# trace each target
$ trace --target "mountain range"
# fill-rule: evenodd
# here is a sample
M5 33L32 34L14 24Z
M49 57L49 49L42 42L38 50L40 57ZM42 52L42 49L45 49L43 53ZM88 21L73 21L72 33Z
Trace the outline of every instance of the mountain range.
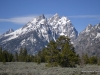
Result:
M76 51L78 54L85 53L89 53L91 55L95 55L100 53L99 49L100 49L99 45L100 37L100 24L98 24L94 26L93 26L90 24L86 27L87 28L78 34L78 32L75 28L71 22L67 17L63 16L61 17L57 14L53 15L52 17L48 19L47 19L43 14L39 16L34 18L30 21L24 26L21 28L14 31L13 29L9 29L8 31L1 35L0 36L0 46L4 47L2 48L7 50L9 50L7 51L14 52L19 51L21 47L26 47L28 51L29 54L34 54L36 53L43 48L47 46L46 45L50 42L48 41L54 40L55 42L57 38L62 35L68 36L71 40L71 42L74 46Z
M74 45L76 49L75 49L78 54L82 54L83 53L87 54L91 56L91 55L95 55L100 56L100 23L98 24L93 26L90 24L81 32L79 34L77 38L74 43Z

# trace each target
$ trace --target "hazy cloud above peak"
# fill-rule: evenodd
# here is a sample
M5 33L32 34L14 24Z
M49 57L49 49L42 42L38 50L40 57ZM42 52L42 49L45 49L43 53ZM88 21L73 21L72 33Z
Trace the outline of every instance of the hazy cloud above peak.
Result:
M37 14L34 15L24 16L19 17L7 18L2 19L4 18L0 18L0 22L10 22L18 24L25 24L31 20L35 17L40 16ZM68 16L66 17L73 18L89 18L93 19L100 20L100 15L78 15L74 16ZM45 14L46 19L47 18L50 18L53 14Z
M0 18L0 22L10 22L18 24L26 24L27 23L35 17L40 16L38 15L31 15L27 16L24 16L11 18L5 18L7 19ZM47 18L49 18L53 15L51 14L46 14L45 17Z
M69 16L67 17L74 18L87 18L96 19L100 19L100 15L78 15L74 16Z

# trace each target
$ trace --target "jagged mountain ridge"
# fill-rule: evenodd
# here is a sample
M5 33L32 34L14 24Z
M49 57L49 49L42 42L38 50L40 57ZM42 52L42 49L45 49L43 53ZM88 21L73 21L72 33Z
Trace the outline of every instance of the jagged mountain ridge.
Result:
M6 34L1 35L0 38L0 44L4 49L11 50L11 52L13 52L18 51L20 47L25 47L27 48L29 53L32 54L36 53L39 49L40 50L47 45L48 42L52 40L56 40L59 36L64 35L69 36L71 39L72 44L77 37L78 33L77 31L73 26L71 22L68 18L63 16L64 17L61 17L57 14L56 14L54 15L50 18L48 19L43 15L41 15L35 18L32 19L34 20L29 21L26 25L19 29L15 31L10 32Z
M87 54L91 56L91 55L95 55L100 56L99 53L100 55L100 23L98 24L93 26L90 24L85 28L86 29L81 32L80 33L78 37L74 43L74 45L76 49L75 49L78 54L82 55L82 53Z

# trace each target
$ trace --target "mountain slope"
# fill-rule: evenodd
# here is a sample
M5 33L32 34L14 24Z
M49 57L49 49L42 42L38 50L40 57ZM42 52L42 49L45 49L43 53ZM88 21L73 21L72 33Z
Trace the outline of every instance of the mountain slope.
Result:
M99 55L100 57L99 52L100 54L100 24L98 24L94 26L93 27L90 23L86 28L86 29L81 32L76 40L74 44L76 49L74 49L78 52L77 53L81 55L82 53L86 53L90 55Z
M19 29L10 33L4 34L0 36L0 44L3 48L8 50L12 52L18 51L20 47L25 47L27 48L29 53L32 54L34 54L40 50L47 45L48 42L52 40L56 40L59 36L64 35L69 36L71 39L72 44L77 37L78 32L76 30L73 26L70 20L66 17L61 17L57 14L56 14L53 16L49 19L48 19L43 15L41 15L35 18L32 19L34 20L29 21L26 25Z

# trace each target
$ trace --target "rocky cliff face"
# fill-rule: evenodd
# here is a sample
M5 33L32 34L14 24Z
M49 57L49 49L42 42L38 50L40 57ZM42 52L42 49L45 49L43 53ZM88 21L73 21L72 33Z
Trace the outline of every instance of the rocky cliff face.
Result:
M76 50L78 54L86 53L90 55L99 55L100 57L99 53L100 55L100 24L98 24L94 26L93 27L90 23L86 28L86 29L81 32L78 37L74 43L75 49Z

